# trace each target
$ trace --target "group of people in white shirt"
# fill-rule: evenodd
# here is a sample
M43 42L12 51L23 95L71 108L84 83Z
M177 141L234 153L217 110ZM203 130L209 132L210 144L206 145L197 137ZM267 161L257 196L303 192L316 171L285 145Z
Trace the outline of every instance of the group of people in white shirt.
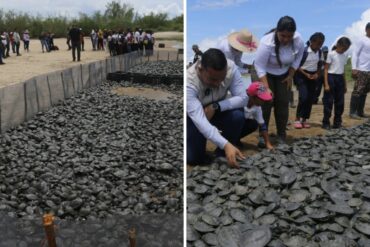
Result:
M145 51L145 56L151 56L153 53L155 39L151 30L144 31L138 28L133 33L129 28L126 32L120 31L115 31L109 30L107 33L107 38L108 48L111 56L122 54L133 51L141 51L141 52Z
M17 56L21 56L20 52L20 48L21 42L22 40L24 43L24 50L28 52L29 50L30 35L28 30L27 29L23 32L22 36L16 29L14 32L0 32L1 33L0 52L0 65L5 64L2 59L5 59L10 56L10 49L12 49L13 53L17 54Z
M315 102L316 81L322 76L322 68L324 68L323 83L324 87L322 127L326 129L342 127L342 116L344 109L344 95L347 89L344 73L344 68L348 58L347 52L351 45L350 39L346 37L340 37L328 54L325 62L322 49L325 38L324 34L318 32L313 34L305 47L301 36L296 30L296 24L293 18L288 15L280 18L275 28L263 36L259 43L252 33L246 30L232 34L215 49L210 49L203 53L200 59L187 70L187 164L201 164L207 162L206 148L206 141L209 140L217 145L216 156L226 156L230 166L237 166L237 158L244 159L243 155L238 148L241 139L260 127L259 147L273 148L268 137L268 129L272 106L274 111L278 143L286 143L286 130L289 114L289 94L294 80L299 92L299 100L294 127L299 128L310 128L309 120L313 103ZM354 118L366 117L364 110L366 96L370 89L370 22L366 27L366 35L354 46L352 58L352 73L356 81L351 99L350 116ZM246 87L241 74L251 67L241 62L242 52L255 52L254 66L259 82L253 82ZM334 117L331 125L330 121L334 105Z

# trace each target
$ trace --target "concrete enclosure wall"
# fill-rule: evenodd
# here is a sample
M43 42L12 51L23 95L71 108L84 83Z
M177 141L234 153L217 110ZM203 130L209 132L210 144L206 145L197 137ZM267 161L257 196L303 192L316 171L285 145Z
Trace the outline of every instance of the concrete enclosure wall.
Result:
M125 71L138 64L146 61L167 60L183 60L183 55L178 56L178 52L158 52L149 57L143 57L136 51L131 53L107 58L104 60L86 64L82 64L60 71L56 71L48 74L40 75L31 78L26 81L0 88L0 131L3 132L10 128L15 127L25 121L30 120L33 116L39 112L46 111L55 105L67 99L76 95L83 90L100 84L107 77L108 73L119 71Z

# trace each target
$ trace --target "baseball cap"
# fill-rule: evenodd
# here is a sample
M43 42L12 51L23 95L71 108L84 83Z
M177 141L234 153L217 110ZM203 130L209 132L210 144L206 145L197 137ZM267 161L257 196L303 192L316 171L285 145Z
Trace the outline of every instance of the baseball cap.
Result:
M272 94L270 90L264 86L262 82L252 82L246 91L249 96L256 96L260 99L264 101L271 101L272 99Z
M323 51L321 52L328 52L328 47L327 46L323 46L321 50Z

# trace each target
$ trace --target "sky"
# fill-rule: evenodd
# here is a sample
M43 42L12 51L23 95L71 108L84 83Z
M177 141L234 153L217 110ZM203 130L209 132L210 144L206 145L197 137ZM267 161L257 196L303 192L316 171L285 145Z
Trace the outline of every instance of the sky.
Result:
M90 14L98 10L103 12L107 3L113 0L97 0L93 1L89 0L0 0L0 9L7 10L13 10L25 12L32 14L39 14L43 16L54 15L60 15L70 17L77 17L79 12ZM183 1L181 0L115 0L118 2L130 4L139 14L147 14L151 12L158 13L168 13L170 18L183 14Z
M339 36L346 35L353 41L358 37L365 34L365 27L367 22L370 22L370 0L273 0L187 0L187 58L190 62L194 54L191 49L192 44L198 44L201 50L205 51L208 48L216 46L217 42L232 32L244 29L249 29L259 39L267 32L275 27L280 17L288 15L295 19L297 26L297 30L306 42L314 32L322 32L326 36L325 45L330 47L336 40ZM248 56L243 56L245 62L248 62Z

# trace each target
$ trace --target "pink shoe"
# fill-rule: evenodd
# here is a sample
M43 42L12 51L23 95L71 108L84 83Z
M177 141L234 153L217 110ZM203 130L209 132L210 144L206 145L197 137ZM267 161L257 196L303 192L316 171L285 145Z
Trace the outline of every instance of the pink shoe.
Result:
M310 128L310 124L307 122L303 122L302 125L303 128Z
M294 124L294 128L297 129L302 129L303 127L301 122L299 121L295 121Z

